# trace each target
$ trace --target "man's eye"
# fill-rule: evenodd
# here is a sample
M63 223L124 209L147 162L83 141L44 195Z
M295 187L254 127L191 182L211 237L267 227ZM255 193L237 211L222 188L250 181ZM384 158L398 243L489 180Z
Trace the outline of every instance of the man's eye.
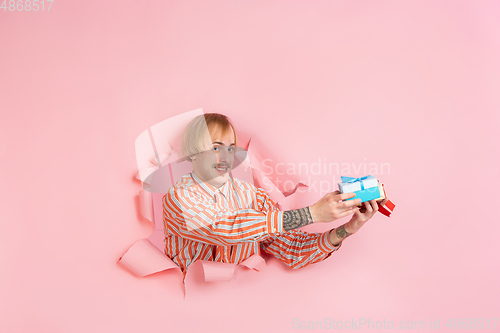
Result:
M229 152L233 152L234 150L233 146L232 148L231 146L228 150Z
M219 148L220 147L213 147L213 150L217 151Z

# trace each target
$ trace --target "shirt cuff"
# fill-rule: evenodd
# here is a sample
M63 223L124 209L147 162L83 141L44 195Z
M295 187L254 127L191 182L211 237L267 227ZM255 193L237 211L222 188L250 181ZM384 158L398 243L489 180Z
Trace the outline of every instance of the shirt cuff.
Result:
M281 211L272 211L267 214L267 230L269 234L274 234L283 232L283 212Z
M342 243L343 242L339 243L337 246L332 245L329 240L329 236L330 230L326 232L321 234L319 238L318 239L318 246L321 251L325 253L331 253L336 251L341 247Z

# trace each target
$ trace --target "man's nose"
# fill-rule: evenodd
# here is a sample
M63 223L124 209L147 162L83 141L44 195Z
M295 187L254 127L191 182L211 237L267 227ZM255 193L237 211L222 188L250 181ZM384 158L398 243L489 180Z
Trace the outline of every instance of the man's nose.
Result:
M223 148L218 150L217 153L218 162L221 163L223 162L226 163L230 162L230 154L227 147L223 147Z

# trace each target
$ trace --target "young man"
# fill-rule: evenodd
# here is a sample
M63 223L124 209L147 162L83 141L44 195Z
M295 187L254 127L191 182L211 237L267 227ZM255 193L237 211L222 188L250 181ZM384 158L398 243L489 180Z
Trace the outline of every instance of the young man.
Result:
M363 208L357 207L361 199L341 201L356 196L352 193L339 194L338 191L329 193L312 206L283 212L275 208L275 203L263 190L243 181L230 177L229 173L233 165L237 142L237 138L234 127L226 116L215 113L209 113L195 118L187 127L184 133L182 150L187 159L193 163L193 172L182 177L163 198L163 213L166 248L165 252L181 269L185 277L187 267L196 260L207 260L238 264L254 254L260 254L261 250L273 255L292 268L297 269L322 261L339 249L344 239L358 231L379 209L376 201L365 202ZM324 223L332 221L353 214L349 222L324 233L308 233L295 229L313 223Z

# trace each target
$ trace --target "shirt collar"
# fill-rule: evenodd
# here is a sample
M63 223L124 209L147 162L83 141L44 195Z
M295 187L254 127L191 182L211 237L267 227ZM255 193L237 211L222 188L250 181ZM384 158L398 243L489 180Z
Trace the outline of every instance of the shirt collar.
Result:
M215 194L220 191L226 199L228 197L231 186L234 188L234 185L232 186L233 180L231 176L230 176L228 181L221 187L217 188L210 184L202 181L198 176L197 177L193 171L191 175L195 182L199 184L201 188L205 190L212 198Z

